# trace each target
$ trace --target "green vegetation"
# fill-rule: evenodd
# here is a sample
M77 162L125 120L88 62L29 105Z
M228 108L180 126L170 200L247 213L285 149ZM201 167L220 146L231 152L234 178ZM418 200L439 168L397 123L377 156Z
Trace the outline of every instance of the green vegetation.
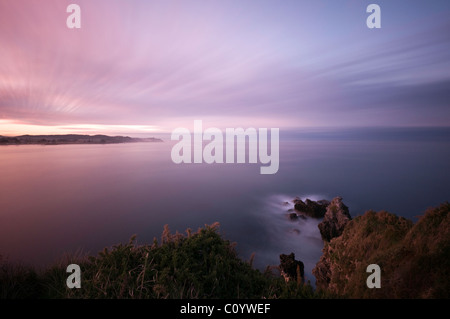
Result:
M251 263L239 259L233 244L222 238L218 231L218 223L200 229L194 233L188 229L185 235L178 233L172 235L166 225L160 243L155 239L152 245L137 245L135 236L125 245L121 244L109 249L105 249L96 256L66 256L62 261L46 270L38 273L31 268L14 266L3 263L0 272L0 298L191 298L316 298L325 296L315 293L310 285L293 282L287 283L279 276L274 275L268 268L264 273L252 268ZM81 289L69 289L66 285L67 276L66 267L72 263L80 265L82 273L81 281L82 285Z

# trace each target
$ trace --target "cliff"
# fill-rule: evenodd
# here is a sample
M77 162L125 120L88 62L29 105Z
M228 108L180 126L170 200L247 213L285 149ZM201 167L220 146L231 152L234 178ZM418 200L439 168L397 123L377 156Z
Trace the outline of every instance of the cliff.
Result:
M326 208L326 212L322 221L318 226L323 240L329 242L333 238L340 236L348 222L352 219L351 218L348 207L343 203L341 197L335 197L332 201Z
M341 235L324 242L323 254L313 271L317 281L317 288L342 297L359 298L450 298L450 292L450 203L445 203L434 209L428 209L415 225L409 220L384 211L378 212L370 211L349 221L345 226ZM381 288L369 289L366 284L366 279L370 274L365 271L369 264L378 264L381 269Z

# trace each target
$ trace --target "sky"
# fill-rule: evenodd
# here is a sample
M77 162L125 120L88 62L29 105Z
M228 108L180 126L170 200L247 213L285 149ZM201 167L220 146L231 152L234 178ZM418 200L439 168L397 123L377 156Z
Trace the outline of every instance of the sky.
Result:
M288 0L182 0L167 1L139 0L1 0L0 5L0 135L85 133L126 134L151 134L155 132L170 132L178 127L192 128L194 119L202 120L205 127L261 127L287 129L309 127L450 126L450 1L406 0L322 0L318 1ZM67 5L77 3L81 9L81 29L69 29L66 25ZM368 29L366 8L371 3L377 3L381 9L381 29Z

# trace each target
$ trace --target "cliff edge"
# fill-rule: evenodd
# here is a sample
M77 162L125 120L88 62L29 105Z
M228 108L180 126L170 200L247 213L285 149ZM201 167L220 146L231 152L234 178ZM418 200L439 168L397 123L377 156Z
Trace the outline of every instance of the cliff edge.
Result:
M323 254L313 271L316 278L316 285L319 290L324 290L339 296L353 298L450 298L450 204L447 202L435 208L431 208L414 224L409 220L384 211L376 212L370 211L347 222L341 234L329 240L324 240ZM381 288L369 289L366 284L366 279L370 274L365 271L369 264L376 264L380 266L381 272Z

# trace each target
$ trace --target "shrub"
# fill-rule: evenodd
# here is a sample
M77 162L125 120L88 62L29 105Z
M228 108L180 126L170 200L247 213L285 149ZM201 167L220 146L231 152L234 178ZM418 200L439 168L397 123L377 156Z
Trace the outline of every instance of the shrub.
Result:
M222 238L218 231L218 223L210 226L206 225L194 233L188 229L185 235L179 233L171 234L167 225L164 229L160 243L155 239L152 244L138 245L134 235L127 244L121 244L105 249L96 256L84 256L80 254L64 256L59 262L38 274L30 269L30 277L23 276L26 272L14 269L21 274L9 278L10 281L18 283L20 287L32 288L30 297L37 298L188 298L311 298L315 293L309 284L287 284L269 268L264 272L252 268L251 263L241 260L238 256L233 243ZM66 266L72 263L78 264L81 269L81 289L69 289L66 285ZM11 289L9 284L6 289L9 297L29 297L25 289Z

